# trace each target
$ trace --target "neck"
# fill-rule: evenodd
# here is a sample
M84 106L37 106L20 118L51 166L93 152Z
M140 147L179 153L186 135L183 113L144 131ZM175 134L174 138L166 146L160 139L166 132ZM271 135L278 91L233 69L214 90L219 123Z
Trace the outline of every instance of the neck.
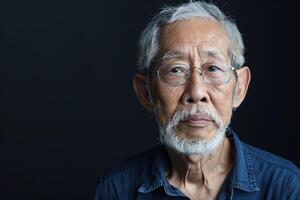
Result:
M225 137L224 141L220 145L213 154L205 155L199 155L195 154L191 155L183 154L179 154L171 149L167 148L167 150L170 160L171 167L167 173L167 178L173 186L180 188L198 188L204 187L215 190L215 188L220 187L224 181L230 170L233 164L234 160L234 148L228 139Z

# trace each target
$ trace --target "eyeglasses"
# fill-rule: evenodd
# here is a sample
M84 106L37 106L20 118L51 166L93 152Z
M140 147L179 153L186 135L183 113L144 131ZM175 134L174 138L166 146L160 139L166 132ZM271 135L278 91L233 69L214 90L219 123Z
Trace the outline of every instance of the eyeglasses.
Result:
M185 84L190 78L192 74L192 72L191 72L193 68L197 70L205 83L215 85L219 85L224 84L230 81L231 77L231 71L235 70L234 66L229 68L224 66L208 65L200 68L196 67L189 67L188 65L180 64L181 65L175 64L177 65L163 65L158 68L158 70L154 71L150 71L151 74L157 74L158 77L160 81L170 86L179 86Z

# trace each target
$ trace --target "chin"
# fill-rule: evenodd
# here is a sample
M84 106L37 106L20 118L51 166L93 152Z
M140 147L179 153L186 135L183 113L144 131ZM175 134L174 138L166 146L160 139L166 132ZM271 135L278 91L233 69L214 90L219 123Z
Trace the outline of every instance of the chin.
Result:
M181 140L192 141L200 141L205 142L211 140L217 134L218 134L219 129L218 129L215 127L193 127L180 127L180 126L175 130L176 136L177 137L183 139Z
M212 134L213 133L194 133L192 137L181 137L176 134L177 130L170 130L161 128L160 131L160 141L167 146L172 149L179 153L186 154L191 154L206 155L214 153L219 146L221 145L224 140L225 137L226 127L219 129Z

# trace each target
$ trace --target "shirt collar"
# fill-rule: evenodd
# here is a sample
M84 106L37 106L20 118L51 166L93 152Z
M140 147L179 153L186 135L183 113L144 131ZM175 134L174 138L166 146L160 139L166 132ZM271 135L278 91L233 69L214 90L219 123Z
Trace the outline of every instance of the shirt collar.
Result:
M233 173L232 187L248 192L258 191L259 187L257 186L256 177L254 170L252 157L232 129L228 128L226 135L233 143L235 148L235 163ZM154 161L150 169L149 177L146 178L138 189L138 192L144 193L148 193L160 187L163 187L166 193L171 196L184 196L183 193L169 184L165 177L165 173L169 168L170 165L168 156L165 148L162 144L156 149Z
M235 150L235 160L234 171L233 180L232 184L234 188L236 188L249 192L258 191L259 187L257 186L256 175L254 170L254 166L253 159L249 153L248 149L245 146L240 140L233 130L229 128L227 132L227 136L229 135L230 140L232 140L234 144Z
M148 177L138 189L138 192L144 193L148 193L160 187L163 187L166 193L167 194L171 196L184 196L184 194L180 191L174 187L170 185L165 176L165 172L168 170L170 165L168 156L165 147L166 146L160 145L156 149L154 161L150 169L150 177Z

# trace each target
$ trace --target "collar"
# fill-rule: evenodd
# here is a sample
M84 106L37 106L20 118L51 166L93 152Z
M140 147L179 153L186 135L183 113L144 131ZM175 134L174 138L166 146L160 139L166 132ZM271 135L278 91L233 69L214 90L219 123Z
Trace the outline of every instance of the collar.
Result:
M143 193L148 193L153 191L160 187L164 187L163 188L166 193L167 194L171 196L185 196L183 193L176 188L171 185L170 185L165 176L165 172L169 169L170 165L168 156L164 145L159 145L155 150L155 157L152 166L150 167L150 171L149 176L148 178L144 180L143 184L138 188L138 192Z
M259 187L257 186L256 177L254 170L253 164L253 160L247 149L243 144L238 137L231 128L228 128L226 135L233 143L236 151L235 156L235 162L234 166L232 179L231 183L233 188L236 188L248 192L258 191ZM152 166L150 168L150 174L148 171L148 177L144 179L142 185L138 188L138 192L143 193L148 193L153 191L162 186L167 195L174 196L185 196L181 191L169 184L165 176L165 172L169 169L170 165L168 156L165 148L163 145L159 145L156 149L155 156Z
M248 150L248 149L241 141L238 137L236 133L230 128L228 128L226 136L231 140L232 140L235 148L236 153L235 154L235 162L233 176L232 186L235 188L240 189L247 192L251 192L258 191L259 189L256 179L256 175L255 175L253 159Z

